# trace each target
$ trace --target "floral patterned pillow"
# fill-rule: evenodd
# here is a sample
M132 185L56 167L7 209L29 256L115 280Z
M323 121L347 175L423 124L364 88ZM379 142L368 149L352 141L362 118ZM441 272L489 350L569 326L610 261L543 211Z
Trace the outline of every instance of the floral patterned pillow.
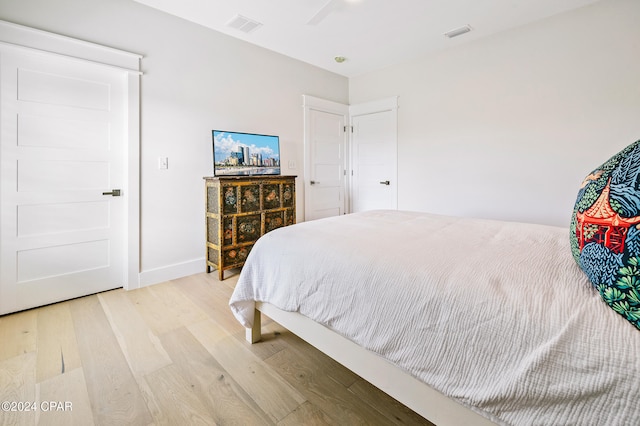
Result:
M578 194L571 221L570 234L571 248L574 257L607 304L640 330L640 139L622 150L588 175L583 182Z

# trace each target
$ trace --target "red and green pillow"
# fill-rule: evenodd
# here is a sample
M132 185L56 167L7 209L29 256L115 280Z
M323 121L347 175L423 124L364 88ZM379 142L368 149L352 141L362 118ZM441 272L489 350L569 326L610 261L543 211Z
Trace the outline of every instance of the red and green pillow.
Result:
M640 330L640 139L619 152L589 174L582 183L573 212L570 229L570 237L572 253L576 261L589 278L604 300L612 308Z

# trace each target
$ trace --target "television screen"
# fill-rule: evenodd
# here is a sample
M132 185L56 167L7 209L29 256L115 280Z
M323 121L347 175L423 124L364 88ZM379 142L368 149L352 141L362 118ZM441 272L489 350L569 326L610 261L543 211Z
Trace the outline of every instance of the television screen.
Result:
M279 136L213 130L214 176L280 175Z

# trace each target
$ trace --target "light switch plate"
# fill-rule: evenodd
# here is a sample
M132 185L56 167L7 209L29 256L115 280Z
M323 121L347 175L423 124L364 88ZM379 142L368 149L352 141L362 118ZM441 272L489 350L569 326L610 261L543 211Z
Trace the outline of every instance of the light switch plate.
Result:
M158 160L158 168L162 170L164 170L168 169L168 157L159 157Z

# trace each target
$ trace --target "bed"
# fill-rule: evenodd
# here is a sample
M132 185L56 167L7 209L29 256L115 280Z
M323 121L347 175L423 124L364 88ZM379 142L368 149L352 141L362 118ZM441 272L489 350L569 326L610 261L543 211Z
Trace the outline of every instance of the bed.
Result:
M517 425L628 425L640 423L640 331L606 305L572 257L567 228L437 215L417 212L377 210L306 222L272 231L260 238L250 253L229 303L234 315L247 329L247 339L254 343L260 339L260 311L284 326L437 425L482 424Z

